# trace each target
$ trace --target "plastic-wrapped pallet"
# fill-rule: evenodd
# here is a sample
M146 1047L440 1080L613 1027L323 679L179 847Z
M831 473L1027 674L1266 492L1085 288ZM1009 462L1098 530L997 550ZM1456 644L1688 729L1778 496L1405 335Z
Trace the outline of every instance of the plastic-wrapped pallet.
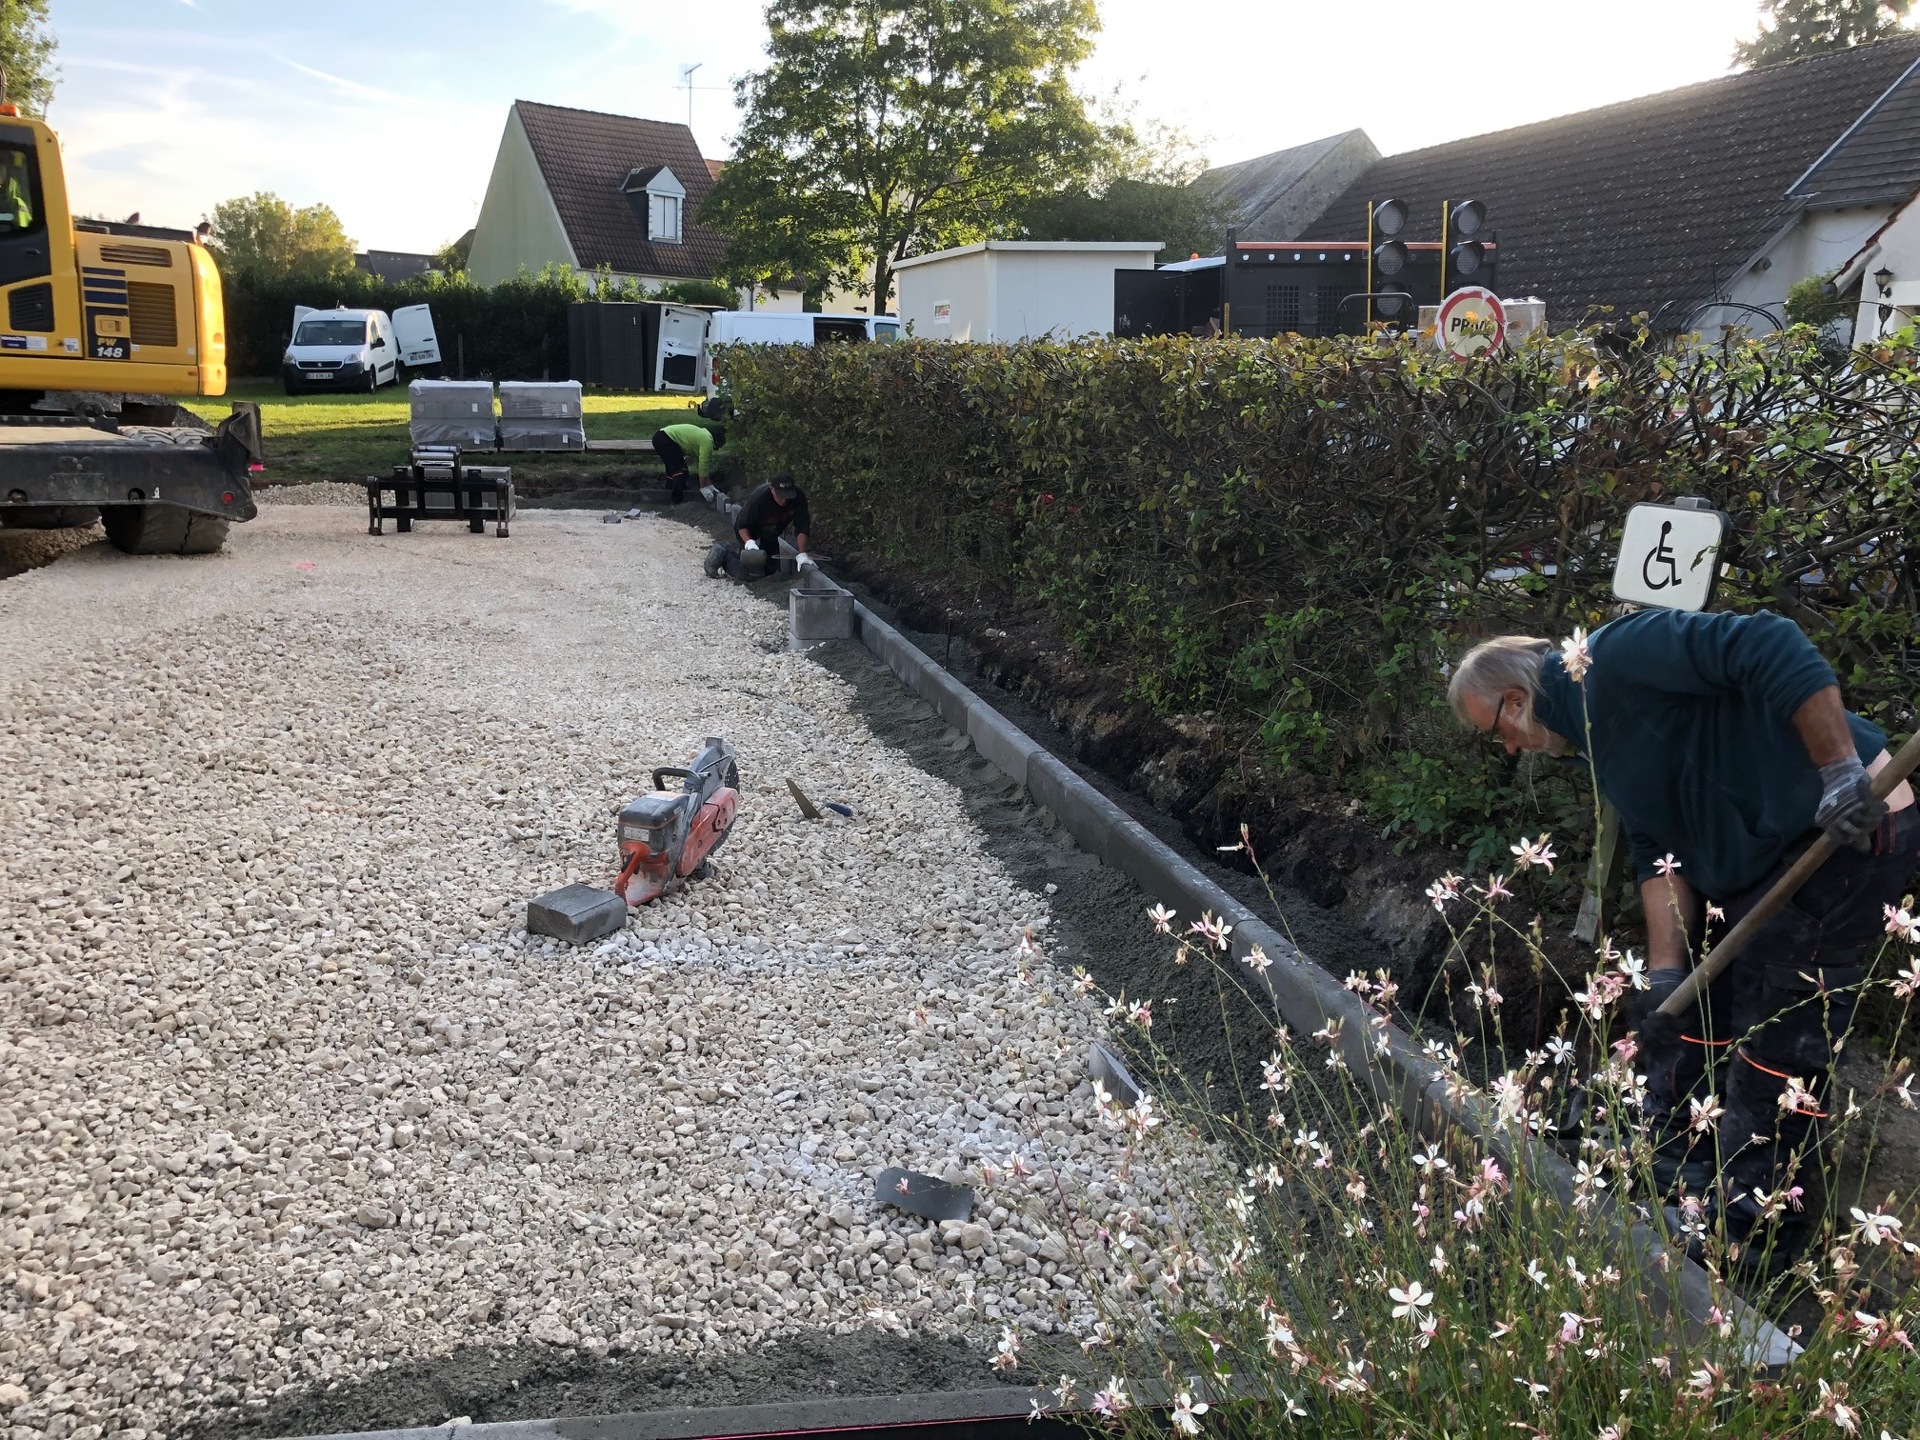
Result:
M545 382L502 381L499 386L501 447L507 450L554 450L581 451L585 450L581 384L577 381Z
M414 380L409 385L411 443L415 446L450 445L466 450L490 450L497 446L492 382L485 381L450 381Z

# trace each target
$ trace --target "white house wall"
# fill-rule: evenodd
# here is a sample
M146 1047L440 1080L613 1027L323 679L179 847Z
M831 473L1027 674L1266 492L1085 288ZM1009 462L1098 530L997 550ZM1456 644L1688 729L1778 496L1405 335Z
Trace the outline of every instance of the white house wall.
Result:
M1866 263L1861 289L1862 302L1856 320L1855 340L1861 343L1898 330L1920 318L1920 196L1901 209L1878 237L1881 252ZM1882 297L1873 277L1883 269L1891 274L1890 295ZM1883 307L1891 312L1883 317Z
M517 109L511 109L479 215L469 259L469 274L476 283L489 286L514 278L522 268L534 273L551 263L578 269L578 262L526 136Z
M1888 206L1809 212L1803 215L1792 231L1768 252L1766 268L1756 273L1751 267L1726 289L1730 298L1750 305L1763 306L1779 317L1790 287L1805 278L1830 274L1842 267L1886 221Z

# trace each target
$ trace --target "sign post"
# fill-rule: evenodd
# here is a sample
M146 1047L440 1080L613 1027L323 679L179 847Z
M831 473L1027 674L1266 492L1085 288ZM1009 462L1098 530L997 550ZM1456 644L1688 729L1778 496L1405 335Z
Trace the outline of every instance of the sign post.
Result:
M1719 571L1719 553L1731 528L1730 517L1692 496L1671 504L1638 503L1628 511L1611 587L1617 599L1640 606L1695 611L1707 609ZM1619 818L1611 803L1603 803L1588 878L1573 932L1575 938L1591 943L1597 938L1602 918L1600 907L1619 839Z
M1445 298L1438 310L1435 335L1436 345L1458 358L1467 359L1499 350L1505 342L1507 323L1505 308L1498 297L1484 287L1470 286L1456 290Z

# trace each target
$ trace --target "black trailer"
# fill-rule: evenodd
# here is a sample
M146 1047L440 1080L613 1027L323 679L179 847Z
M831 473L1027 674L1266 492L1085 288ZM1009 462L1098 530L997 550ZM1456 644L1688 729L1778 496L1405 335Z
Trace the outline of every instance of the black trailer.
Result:
M1180 262L1150 271L1116 271L1114 333L1120 337L1178 333L1271 336L1291 334L1313 337L1364 333L1370 321L1411 327L1421 306L1437 306L1441 299L1440 243L1408 242L1404 268L1393 278L1369 270L1366 242L1233 242L1222 256ZM1487 266L1474 282L1494 286L1498 252L1490 245Z

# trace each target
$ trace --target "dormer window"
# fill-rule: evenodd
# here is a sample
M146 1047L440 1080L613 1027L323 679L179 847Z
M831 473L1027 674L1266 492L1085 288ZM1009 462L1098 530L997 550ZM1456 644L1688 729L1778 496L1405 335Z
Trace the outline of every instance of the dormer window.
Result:
M638 209L644 198L649 240L655 243L678 244L683 243L683 214L686 190L666 165L631 169L620 187Z

